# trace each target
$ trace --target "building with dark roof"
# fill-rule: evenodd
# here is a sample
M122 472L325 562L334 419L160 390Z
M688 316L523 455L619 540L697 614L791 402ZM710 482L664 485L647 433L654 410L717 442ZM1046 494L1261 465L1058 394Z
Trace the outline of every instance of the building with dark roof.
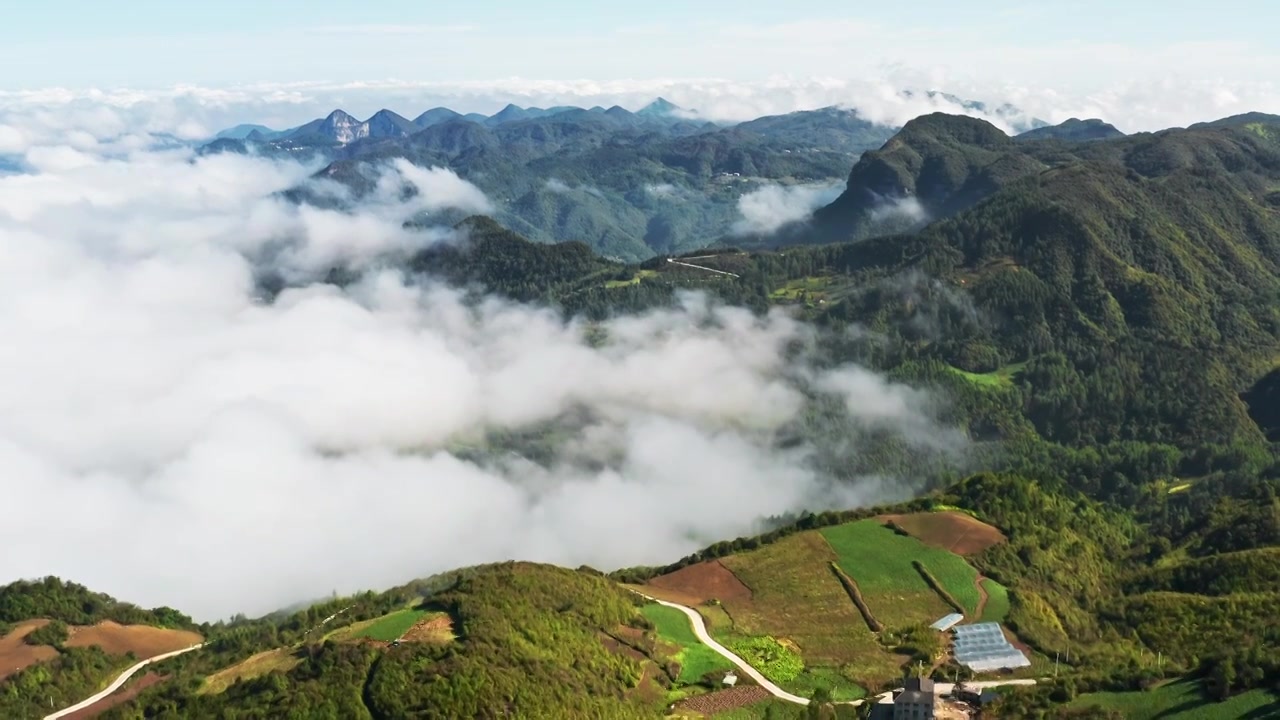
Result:
M926 678L908 678L905 685L905 689L894 698L893 720L935 720L936 698L934 680Z

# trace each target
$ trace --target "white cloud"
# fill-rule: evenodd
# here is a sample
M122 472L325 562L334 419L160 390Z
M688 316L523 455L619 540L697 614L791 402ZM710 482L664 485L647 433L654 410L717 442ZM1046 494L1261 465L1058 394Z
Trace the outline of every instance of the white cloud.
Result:
M0 177L0 326L6 330L0 361L11 381L0 386L0 493L17 512L0 525L0 581L54 573L144 605L170 604L205 618L266 611L300 599L391 584L451 567L510 558L612 566L669 561L713 540L751 532L762 515L909 493L910 485L886 488L879 479L833 492L807 459L817 446L782 452L772 446L778 432L805 417L806 386L853 397L836 372L813 367L797 349L812 346L814 330L779 312L760 318L689 295L676 307L604 323L605 342L588 342L585 325L545 310L490 298L474 305L458 289L411 281L380 263L448 235L446 228L417 233L403 228L405 215L447 206L484 207L484 197L446 171L393 166L368 201L348 213L288 205L276 193L308 179L315 167L235 155L196 157L185 151L117 153L116 149L32 149L38 172ZM849 413L913 433L930 423L896 401L900 388L863 382ZM540 464L522 455L472 456L488 430L539 431L566 439ZM338 261L367 269L360 281L344 290L308 280ZM295 281L270 302L261 298L254 277L270 269ZM418 187L418 197L398 200L404 181Z
M996 107L1009 101L1029 116L1056 123L1071 117L1101 117L1127 132L1162 129L1249 111L1280 112L1280 87L1271 82L1187 78L1171 74L1136 76L1083 90L1056 88L1051 84L981 83L936 72L883 66L853 78L781 75L753 81L706 78L664 78L608 81L511 78L490 81L444 82L389 80L336 83L275 83L222 88L189 85L160 90L115 89L0 91L0 152L23 153L29 146L66 144L69 131L85 131L104 144L103 151L137 149L151 134L168 133L186 138L249 121L281 129L304 123L340 107L362 118L386 106L410 118L431 107L445 105L462 112L495 112L508 103L543 106L562 104L641 107L660 95L696 113L697 118L726 122L834 105L852 108L873 122L898 126L921 114L939 111L983 116L1009 131L1009 120L963 109L940 97L930 98L920 90L938 89ZM917 90L910 98L901 93L905 89Z
M833 201L843 190L842 182L787 186L767 185L745 194L738 199L738 209L741 216L732 229L735 234L770 233L787 224L807 219L818 208Z
M413 185L418 192L424 210L434 212L448 208L455 208L476 213L492 213L493 205L479 188L461 178L451 170L439 167L421 168L402 158L398 158L393 162L393 166L403 179Z
M586 185L571 186L563 181L556 178L549 178L544 184L544 188L550 192L558 194L568 194L574 192L581 192L592 195L596 197L603 197L602 192L597 188Z
M26 150L27 145L25 135L21 130L10 125L0 124L0 153L20 153Z
M678 196L680 191L674 184L667 183L654 184L646 185L644 189L649 194L659 198L668 199L674 198Z

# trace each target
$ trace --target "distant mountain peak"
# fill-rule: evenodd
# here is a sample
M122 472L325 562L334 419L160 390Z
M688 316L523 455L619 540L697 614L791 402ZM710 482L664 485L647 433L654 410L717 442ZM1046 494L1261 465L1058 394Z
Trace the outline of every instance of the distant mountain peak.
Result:
M642 108L636 113L640 115L660 117L672 115L681 110L680 107L661 97L659 97Z
M1057 125L1047 126L1032 129L1015 136L1019 140L1040 140L1053 139L1071 142L1078 142L1121 137L1125 134L1112 125L1098 118L1082 119L1073 117Z

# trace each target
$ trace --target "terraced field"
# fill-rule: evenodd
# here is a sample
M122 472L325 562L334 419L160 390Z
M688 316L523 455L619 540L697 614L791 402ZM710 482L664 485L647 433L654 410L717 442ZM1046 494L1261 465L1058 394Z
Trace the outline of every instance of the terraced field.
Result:
M807 667L841 668L845 676L855 679L860 685L870 685L899 675L900 659L885 651L870 631L829 565L837 557L821 534L806 531L757 550L722 559L722 563L752 591L750 599L723 600L724 609L733 621L733 635L770 636L795 643Z
M918 560L969 614L975 615L981 597L976 586L977 572L960 557L944 550L929 546L917 539L895 533L876 520L865 520L822 529L820 533L826 539L837 556L839 566L856 581L869 607L878 620L890 627L930 622L952 611L939 595L931 589L911 563Z

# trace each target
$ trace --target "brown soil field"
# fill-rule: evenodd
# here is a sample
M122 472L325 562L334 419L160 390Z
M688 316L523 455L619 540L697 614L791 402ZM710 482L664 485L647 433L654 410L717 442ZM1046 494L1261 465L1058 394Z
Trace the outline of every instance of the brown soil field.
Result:
M112 621L104 621L93 626L69 628L69 639L65 644L69 647L89 647L97 644L107 654L122 655L131 652L139 659L146 659L168 652L182 649L201 642L203 638L195 632L158 628L141 625L124 626Z
M724 558L725 565L753 591L750 600L726 600L723 607L733 619L733 633L741 635L766 635L796 643L807 666L851 667L850 674L858 683L869 686L901 676L899 663L881 647L831 568L837 557L823 536L815 532L801 532L756 550Z
M136 697L143 691L166 680L169 676L163 676L153 672L147 672L141 676L133 679L123 688L98 703L66 716L67 720L89 720L117 706L128 702Z
M429 616L420 621L403 634L402 641L407 642L416 642L438 644L446 644L456 639L453 629L452 620L446 613L433 616Z
M880 520L893 522L908 533L926 544L964 556L980 553L990 547L1006 541L1004 534L998 529L964 513L951 511L879 516Z
M677 710L698 712L709 716L726 712L767 700L770 696L768 692L759 686L752 685L731 688L715 691L680 701L676 704Z
M48 620L29 620L14 625L14 629L7 635L0 639L0 680L34 664L57 657L57 650L49 646L35 646L27 645L24 640L26 635L48 623Z
M697 600L692 604L699 605L711 599L716 599L721 601L750 600L752 591L735 575L717 559L688 566L668 574L654 578L647 585L682 594L685 598Z

